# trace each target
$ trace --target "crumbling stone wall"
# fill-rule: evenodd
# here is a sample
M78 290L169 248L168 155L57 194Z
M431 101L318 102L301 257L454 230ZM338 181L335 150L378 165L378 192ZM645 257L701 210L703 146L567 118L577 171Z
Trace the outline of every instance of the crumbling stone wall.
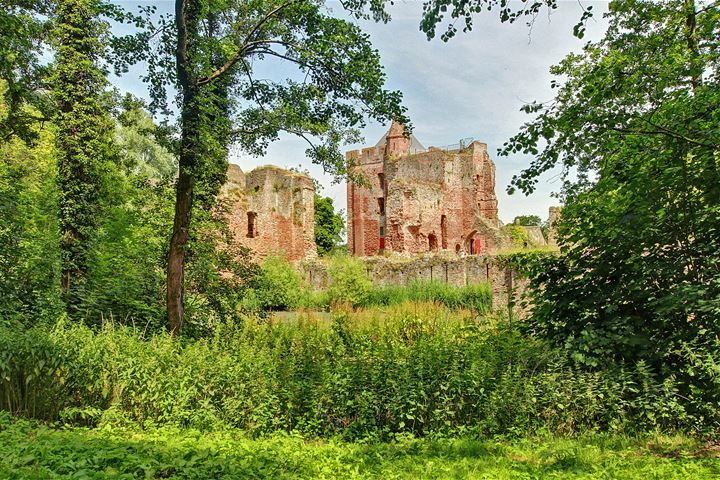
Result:
M312 179L306 175L272 166L259 167L245 174L238 166L231 164L228 171L227 181L222 190L221 197L226 205L228 224L237 242L251 249L259 259L271 254L283 255L290 260L300 260L317 256L314 234L314 185Z
M412 254L417 253L447 251L466 254L489 254L511 244L511 240L500 230L495 189L495 165L489 157L486 144L478 142L452 150L432 148L425 150L413 136L407 134L403 126L395 122L377 146L346 153L348 163L365 177L367 186L348 182L348 248L353 255L372 256L387 250Z
M362 258L370 278L375 285L408 285L416 281L448 283L457 287L486 282L491 285L493 293L493 305L497 308L504 308L510 299L516 301L525 294L528 284L527 279L498 261L496 256L486 255L460 257L450 254L443 255L428 255L412 259L402 260L380 256ZM298 263L297 266L308 285L315 289L325 289L333 282L324 259L314 259Z

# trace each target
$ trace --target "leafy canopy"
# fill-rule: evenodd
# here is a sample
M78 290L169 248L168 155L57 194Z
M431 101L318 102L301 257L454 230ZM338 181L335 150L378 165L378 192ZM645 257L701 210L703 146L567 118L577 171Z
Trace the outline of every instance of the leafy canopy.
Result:
M714 341L720 315L720 170L717 163L720 156L720 64L719 59L720 11L711 4L696 4L692 1L636 1L611 2L607 36L600 42L588 44L581 55L570 55L551 71L565 80L552 82L558 93L553 103L528 105L526 110L536 115L501 150L506 155L520 152L536 156L529 167L513 179L511 189L532 192L540 174L557 165L578 176L565 175L564 192L566 203L560 225L562 255L537 269L538 294L535 311L536 331L566 346L578 361L596 367L611 358L620 360L645 359L671 375L692 375L690 367Z
M381 121L397 118L404 120L400 93L384 90L385 75L377 51L371 46L369 35L352 23L329 15L323 1L275 0L251 0L220 1L206 0L191 7L182 2L185 21L176 25L171 17L161 17L152 28L154 35L147 57L148 69L144 80L148 83L152 100L150 107L155 112L172 113L169 104L175 90L185 79L200 92L219 81L229 90L221 112L229 121L229 141L248 153L259 156L283 133L295 134L308 142L307 156L314 162L322 165L330 172L342 177L348 172L340 148L344 143L358 141L358 129L363 127L368 117ZM356 17L373 17L382 21L388 19L381 2L358 1L343 2L347 12ZM189 65L186 71L176 71L174 65L181 55ZM289 70L287 77L259 72ZM213 136L217 131L208 130L201 135ZM201 107L212 109L210 101Z
M51 2L40 0L9 1L1 0L0 5L0 70L0 79L3 83L2 94L3 109L0 113L0 143L8 141L15 135L25 141L32 142L39 140L38 130L33 126L40 121L47 120L52 106L42 90L47 86L45 80L47 68L41 60L42 51L48 47L49 31L52 25L47 16L52 11Z

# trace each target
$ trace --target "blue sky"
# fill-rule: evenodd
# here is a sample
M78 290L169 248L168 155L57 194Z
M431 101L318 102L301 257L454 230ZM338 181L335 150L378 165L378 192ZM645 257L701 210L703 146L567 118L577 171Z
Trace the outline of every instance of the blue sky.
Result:
M500 218L507 223L520 214L536 214L545 220L549 206L558 203L550 195L560 187L556 171L543 176L536 192L528 197L519 194L507 195L505 189L513 175L521 171L531 159L523 156L499 157L495 152L530 117L519 111L522 105L534 100L552 101L549 68L572 51L579 51L586 41L599 39L607 26L601 15L607 8L607 2L583 2L584 7L592 4L596 13L583 40L572 37L572 27L582 14L578 0L560 0L559 8L549 15L547 10L537 17L531 29L522 21L512 25L499 23L496 12L484 12L476 17L472 33L459 34L447 43L437 39L429 42L417 27L423 10L420 1L400 1L389 8L393 20L385 25L363 20L358 22L370 35L374 46L379 50L386 71L388 88L402 91L408 112L414 126L414 134L424 146L452 144L467 136L485 142L497 168L497 184ZM247 171L258 165L273 164L284 167L304 167L325 186L321 193L334 199L337 208L346 208L345 184L333 185L331 177L324 174L321 167L311 164L305 157L306 142L287 135L271 146L264 157L256 158L234 151L230 161ZM112 80L119 88L146 98L146 90L139 78L143 66L137 66L126 75ZM375 144L388 127L384 125L369 123L363 133L366 143L348 146L347 150ZM173 9L173 1L153 2L161 12ZM339 16L342 10L339 3L330 1L327 5ZM137 2L117 2L130 9Z

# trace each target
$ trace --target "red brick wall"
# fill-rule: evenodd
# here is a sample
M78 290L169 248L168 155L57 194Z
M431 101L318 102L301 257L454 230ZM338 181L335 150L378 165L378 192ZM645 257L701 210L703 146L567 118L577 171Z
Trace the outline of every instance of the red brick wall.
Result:
M361 151L353 151L346 154L348 161L353 164L355 173L363 176L366 185L349 182L348 187L347 207L348 217L348 248L350 253L360 256L371 256L379 253L380 223L381 219L378 202L378 198L385 198L384 190L377 174L384 174L383 153L383 148L368 148Z
M386 248L396 252L419 253L430 251L434 245L432 238L437 239L439 248L445 244L447 250L454 251L459 244L460 251L470 253L470 239L480 240L480 253L492 253L502 244L495 191L495 166L488 156L486 144L475 142L464 150L450 152L431 148L425 152L413 154L401 154L407 145L389 136L382 163L379 149L365 149L361 152L348 152L348 158L356 161L356 169L363 172L370 183L370 188L352 184L348 188L348 209L351 225L348 231L349 250L356 255L369 256L378 254L378 234L381 220L377 210L377 197L384 195L386 208L385 226ZM376 179L379 171L385 174L386 187L383 193Z

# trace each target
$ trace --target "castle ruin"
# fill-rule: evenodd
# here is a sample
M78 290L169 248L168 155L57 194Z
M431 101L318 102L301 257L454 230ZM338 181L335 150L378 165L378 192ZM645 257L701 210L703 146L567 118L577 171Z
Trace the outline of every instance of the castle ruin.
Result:
M477 141L469 141L450 147L425 149L413 135L409 135L403 125L394 122L384 137L373 147L347 152L346 158L351 168L365 179L364 184L349 181L347 186L348 236L348 248L351 254L359 256L374 256L389 251L412 254L445 250L468 255L494 254L498 249L509 245L510 239L501 231L495 191L495 166L487 152L487 145Z
M313 258L317 255L314 233L314 201L315 187L312 179L307 175L273 166L264 166L256 168L246 174L236 165L230 164L227 174L227 181L222 190L221 195L228 209L227 220L236 242L251 249L257 257L263 258L269 255L281 255L292 261Z

